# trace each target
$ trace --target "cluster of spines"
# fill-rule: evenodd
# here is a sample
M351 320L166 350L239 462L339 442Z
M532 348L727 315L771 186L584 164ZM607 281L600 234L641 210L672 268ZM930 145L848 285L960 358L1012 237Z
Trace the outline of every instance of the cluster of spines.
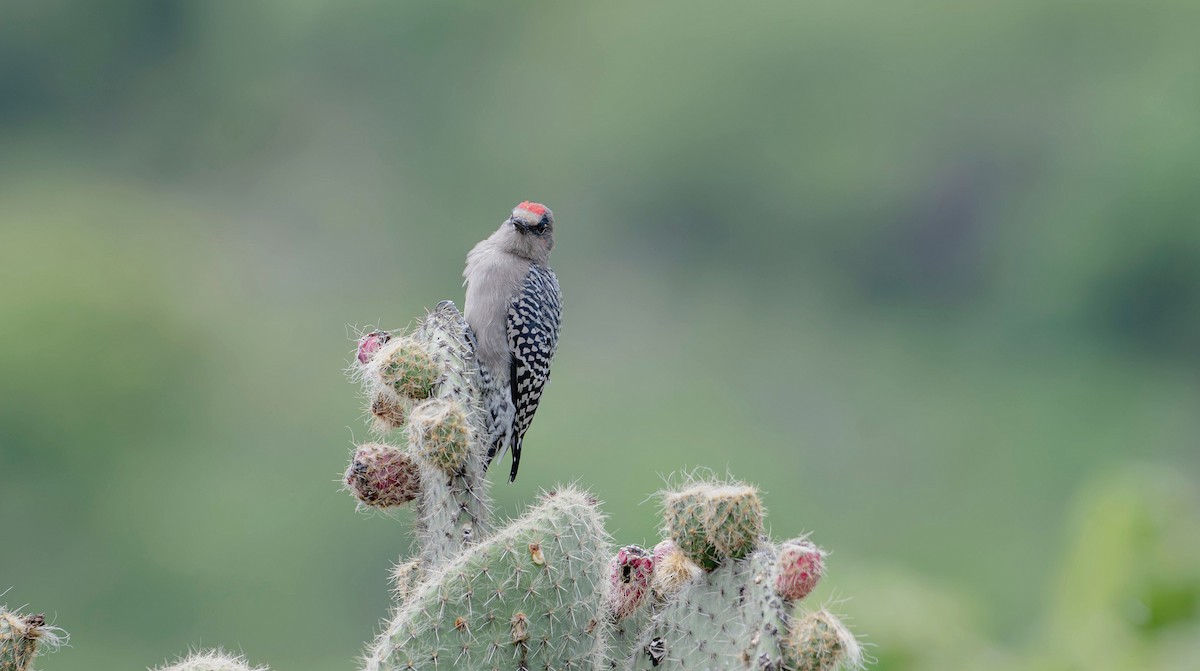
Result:
M54 649L66 643L67 636L61 629L47 625L44 614L25 615L0 607L0 671L32 671L33 660L44 649Z
M231 654L219 649L194 652L166 666L160 667L155 671L268 671L267 666L258 666L252 667L243 656Z

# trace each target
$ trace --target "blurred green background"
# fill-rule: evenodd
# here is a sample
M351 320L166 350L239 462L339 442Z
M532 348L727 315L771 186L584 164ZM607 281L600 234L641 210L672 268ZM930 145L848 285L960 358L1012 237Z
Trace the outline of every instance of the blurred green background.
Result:
M1195 490L1200 452L1200 5L1192 0L1128 2L493 3L195 2L14 0L0 4L0 587L0 601L42 612L72 633L72 646L42 660L45 671L144 669L195 645L224 645L283 671L348 669L387 611L385 570L409 546L408 514L360 516L337 482L354 441L368 437L359 401L344 376L356 327L400 327L445 297L460 302L463 256L524 198L546 201L559 220L554 264L565 291L565 326L555 369L515 486L492 474L502 511L515 516L541 487L578 479L604 500L617 541L654 543L658 517L647 497L677 468L704 466L762 484L776 537L809 532L835 554L814 603L836 603L883 669L1193 669L1200 656L1200 537Z

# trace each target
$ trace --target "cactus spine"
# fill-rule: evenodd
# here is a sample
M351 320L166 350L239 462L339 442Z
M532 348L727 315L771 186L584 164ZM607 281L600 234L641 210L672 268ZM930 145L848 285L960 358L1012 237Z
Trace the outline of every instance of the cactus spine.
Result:
M251 667L243 656L229 654L219 649L195 652L165 667L161 667L155 671L269 671L265 666Z
M66 643L67 637L63 630L47 625L43 614L23 615L0 607L0 671L32 671L32 665L35 658L42 649L47 648L52 650Z

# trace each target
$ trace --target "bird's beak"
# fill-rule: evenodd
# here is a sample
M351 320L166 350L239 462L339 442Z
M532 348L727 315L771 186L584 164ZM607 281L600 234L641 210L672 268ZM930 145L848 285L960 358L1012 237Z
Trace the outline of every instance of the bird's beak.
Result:
M521 221L515 218L511 217L508 220L516 229L522 233L526 233L529 231L528 226Z

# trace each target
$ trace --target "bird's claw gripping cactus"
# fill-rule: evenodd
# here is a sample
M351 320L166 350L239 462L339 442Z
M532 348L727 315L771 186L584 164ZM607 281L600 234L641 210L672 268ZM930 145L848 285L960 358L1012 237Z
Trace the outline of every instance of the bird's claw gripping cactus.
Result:
M391 622L366 655L368 671L433 668L443 664L457 668L696 668L821 670L857 665L861 657L856 641L828 611L794 615L793 606L814 589L824 572L824 552L805 537L774 545L764 534L764 511L757 489L743 483L698 480L662 494L665 539L651 551L628 545L612 554L594 499L572 488L546 495L530 512L507 527L492 531L484 473L485 437L473 354L474 336L452 303L443 301L410 336L373 332L359 341L358 371L379 430L406 428L406 448L370 443L358 447L345 481L363 505L387 507L416 500L420 558L398 564L392 575L398 605ZM379 406L387 408L398 421L380 419Z

